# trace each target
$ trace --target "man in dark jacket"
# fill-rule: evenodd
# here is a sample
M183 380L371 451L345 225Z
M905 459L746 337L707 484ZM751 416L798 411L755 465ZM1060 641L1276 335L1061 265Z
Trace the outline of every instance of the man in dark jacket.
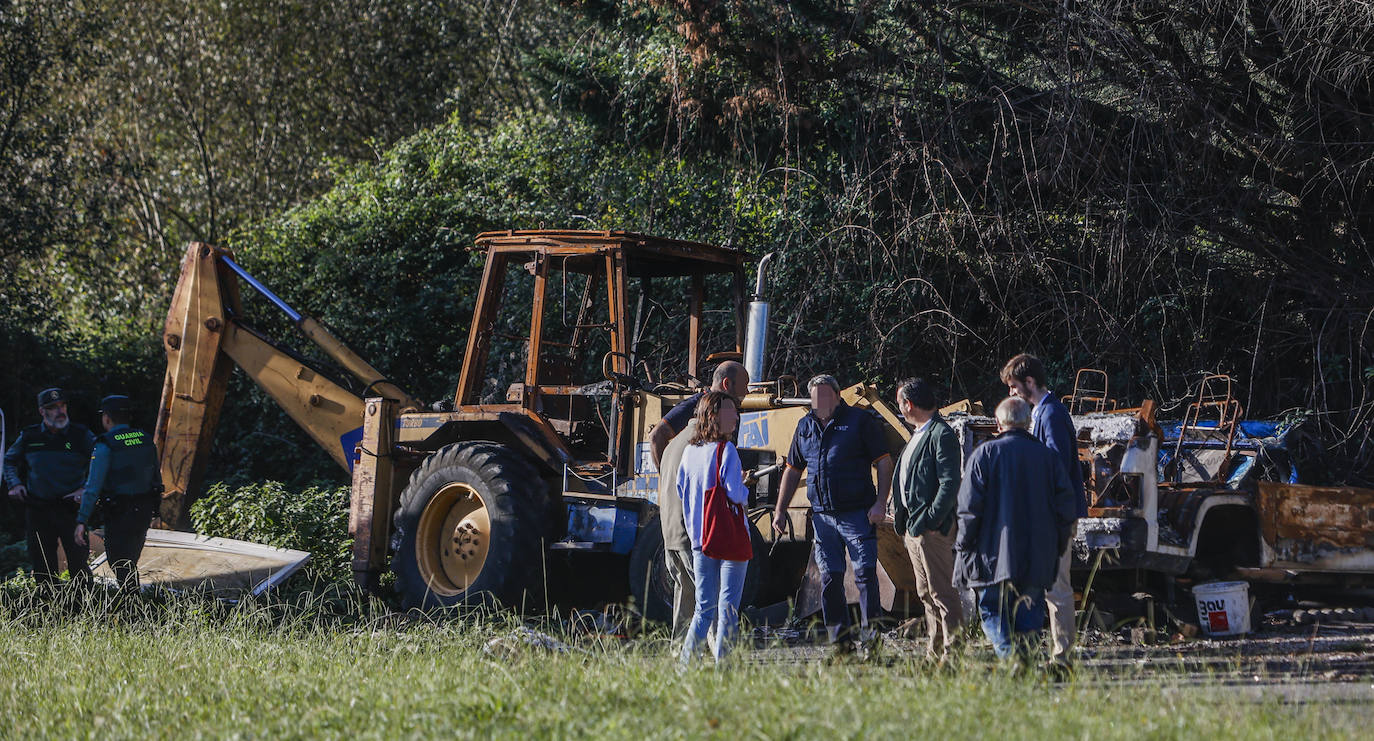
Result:
M57 547L60 542L68 564L68 570L75 581L89 580L88 548L74 541L75 519L94 439L89 429L69 420L66 394L60 388L50 388L38 393L38 404L42 422L23 429L4 456L4 477L9 496L24 505L29 558L35 579L41 584L54 583L58 568Z
M1033 405L1030 433L1053 451L1065 470L1074 493L1075 519L1087 517L1087 503L1084 493L1084 477L1079 459L1076 434L1071 415L1063 404L1046 386L1044 365L1037 357L1023 353L1012 358L1002 370L1001 377L1012 395L1023 399ZM1051 660L1061 665L1068 665L1075 631L1075 610L1074 595L1070 579L1072 553L1067 543L1060 555L1055 582L1046 592L1046 603L1049 614L1052 643Z
M894 466L879 419L871 411L850 406L841 400L838 380L824 373L807 382L812 410L798 422L780 486L772 524L778 536L784 535L788 506L805 473L814 531L813 557L820 573L823 617L831 644L838 654L852 651L851 625L844 585L846 551L853 566L860 599L861 621L860 638L866 643L877 638L869 624L880 612L876 523L884 521ZM876 490L872 473L876 466Z
M1000 659L1012 657L1014 642L1024 655L1043 624L1044 590L1054 583L1059 556L1070 538L1075 513L1072 487L1055 454L1029 434L1030 405L1023 400L1012 396L997 406L998 437L978 447L969 458L957 500L956 580L977 590L979 611L985 632Z
M961 478L961 452L957 435L936 411L936 401L931 387L923 379L908 379L899 384L896 400L899 411L914 430L899 459L894 484L894 527L903 539L912 563L917 593L924 607L927 629L927 656L936 659L942 659L958 634L963 618L962 604L953 583L955 505Z
M102 423L106 431L97 439L77 519L74 538L81 545L86 545L86 526L97 502L101 502L105 513L105 540L107 560L115 574L117 583L123 592L138 592L137 563L144 545L160 487L158 454L150 435L143 430L131 427L131 403L127 396L111 395L101 400Z

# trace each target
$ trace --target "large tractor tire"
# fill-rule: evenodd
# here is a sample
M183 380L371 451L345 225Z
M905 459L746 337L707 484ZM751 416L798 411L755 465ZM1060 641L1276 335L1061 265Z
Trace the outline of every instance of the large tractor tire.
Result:
M672 620L673 583L668 572L659 515L656 509L640 526L635 544L630 554L629 581L633 598L641 614L647 619L666 623ZM769 574L768 543L751 523L750 532L754 556L750 561L741 595L741 607L753 606Z
M401 497L396 518L398 541L392 564L405 608L431 609L459 605L501 605L518 609L542 601L542 566L546 486L527 461L509 449L491 442L465 442L449 445L431 454L413 474Z
M629 583L636 608L645 619L661 622L670 622L672 618L673 582L668 572L659 515L656 510L641 523L629 560Z

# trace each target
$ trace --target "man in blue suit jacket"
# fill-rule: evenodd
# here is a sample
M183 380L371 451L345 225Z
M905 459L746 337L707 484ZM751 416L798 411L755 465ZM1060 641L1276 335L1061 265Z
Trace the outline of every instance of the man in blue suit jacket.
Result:
M995 409L1000 435L978 447L969 457L957 501L956 581L977 591L979 612L983 627L999 658L1012 658L1014 650L1027 660L1031 646L1043 624L1044 589L1054 583L1059 555L1071 537L1074 514L1073 494L1063 467L1053 452L1029 434L1030 410L1028 403L1018 398L1007 398Z
M1003 368L1001 378L1012 396L1021 398L1034 405L1031 417L1030 433L1054 452L1067 474L1074 496L1075 519L1087 517L1087 503L1084 494L1084 477L1079 461L1075 427L1067 408L1046 387L1044 364L1035 356L1023 353L1012 358ZM1066 546L1060 557L1056 580L1046 594L1046 601L1049 612L1052 641L1051 660L1063 666L1069 663L1075 631L1075 614L1074 595L1070 579L1071 549Z

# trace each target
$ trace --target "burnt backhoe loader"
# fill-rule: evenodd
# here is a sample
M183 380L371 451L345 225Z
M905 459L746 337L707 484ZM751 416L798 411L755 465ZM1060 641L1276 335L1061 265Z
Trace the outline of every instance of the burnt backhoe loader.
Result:
M551 555L612 554L595 560L598 580L625 583L648 617L666 617L668 591L657 518L657 476L647 434L672 405L694 392L711 363L742 358L756 380L743 404L739 444L744 465L755 473L752 516L758 532L769 532L782 459L807 402L789 377L762 383L767 334L762 265L753 301L746 303L745 267L751 257L741 250L621 232L540 230L485 233L475 243L487 259L454 398L426 408L312 318L295 310L216 247L193 243L186 254L163 336L168 365L156 431L165 490L161 513L166 526L186 528L188 505L200 492L210 442L233 365L245 372L352 477L350 528L355 579L371 589L389 567L405 606L425 608L494 600L514 607L540 602L559 586L546 583L546 562ZM805 497L796 497L785 542L765 545L760 533L745 597L774 602L798 593L810 548ZM246 284L276 307L342 371L324 368L252 326L239 299ZM908 436L905 428L868 385L846 388L843 397L884 417L894 452ZM887 592L910 590L913 579L899 543L882 557ZM708 357L705 347L729 348Z

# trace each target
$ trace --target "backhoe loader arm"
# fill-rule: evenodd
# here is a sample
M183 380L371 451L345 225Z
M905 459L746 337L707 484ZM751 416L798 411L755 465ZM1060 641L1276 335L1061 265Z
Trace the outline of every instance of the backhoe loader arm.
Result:
M311 366L307 360L244 324L238 288L240 278L274 303L294 321L298 329L367 388L366 394L395 400L404 409L417 409L419 403L386 379L314 319L297 312L235 264L227 250L193 242L186 253L162 337L168 360L155 436L160 456L164 490L160 514L164 526L182 529L189 527L189 505L200 492L209 449L227 391L230 366L237 365L262 389L346 471L351 470L354 448L362 437L363 399Z

